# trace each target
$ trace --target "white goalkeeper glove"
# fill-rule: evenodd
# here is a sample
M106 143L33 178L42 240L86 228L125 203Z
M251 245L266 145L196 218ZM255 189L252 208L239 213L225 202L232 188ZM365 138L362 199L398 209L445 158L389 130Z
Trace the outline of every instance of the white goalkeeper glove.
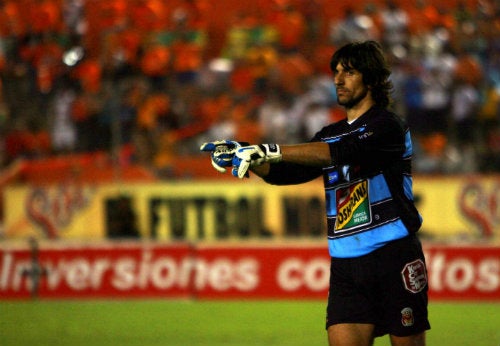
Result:
M226 167L232 166L232 160L235 153L236 149L244 145L250 144L246 142L238 142L230 140L217 140L219 141L208 142L201 145L200 150L211 153L211 162L213 167L218 171L222 173L226 172Z
M248 168L258 166L266 162L273 163L280 162L282 158L281 150L278 144L260 144L258 145L244 146L237 148L232 161L233 166L232 171L233 176L240 178L240 179L248 175Z

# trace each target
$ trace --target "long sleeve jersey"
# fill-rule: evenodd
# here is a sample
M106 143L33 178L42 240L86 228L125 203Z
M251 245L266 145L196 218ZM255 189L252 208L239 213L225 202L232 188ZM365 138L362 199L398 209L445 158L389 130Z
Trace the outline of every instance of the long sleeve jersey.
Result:
M377 107L373 107L351 124L344 120L324 127L310 141L321 141L329 144L331 157L331 165L327 167L314 167L283 162L272 164L269 174L264 178L267 183L278 185L300 184L323 176L326 201L326 210L329 252L331 257L347 258L365 255L381 247L391 241L402 238L412 233L417 232L423 220L414 205L411 170L412 147L409 129L399 117L387 110Z

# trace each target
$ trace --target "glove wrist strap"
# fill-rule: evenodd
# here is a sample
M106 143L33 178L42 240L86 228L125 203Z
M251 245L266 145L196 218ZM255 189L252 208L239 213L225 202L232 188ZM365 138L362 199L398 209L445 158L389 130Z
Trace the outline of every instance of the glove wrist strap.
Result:
M265 155L265 162L274 163L276 163L282 161L282 156L281 149L278 144L261 144L260 146L263 151L264 151Z

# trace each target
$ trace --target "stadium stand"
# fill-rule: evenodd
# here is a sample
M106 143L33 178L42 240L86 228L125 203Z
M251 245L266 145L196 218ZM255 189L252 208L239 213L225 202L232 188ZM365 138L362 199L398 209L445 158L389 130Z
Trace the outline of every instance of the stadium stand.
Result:
M108 163L94 172L91 165L80 165L81 177L105 180L116 176L116 163L123 177L131 177L163 179L213 176L198 167L198 147L206 138L235 137L256 141L272 138L284 142L304 141L313 129L339 116L328 71L328 60L332 48L352 39L377 39L384 43L394 67L393 81L397 91L394 107L412 123L416 147L415 172L425 174L499 171L500 166L493 159L499 151L500 29L498 1L373 1L369 2L284 0L233 1L185 0L168 1L148 0L4 0L0 5L0 63L1 87L0 98L1 166L6 170L22 159L22 179L57 180L71 173L43 174L46 167L72 169L74 160L85 162L90 157L107 157L96 161ZM70 163L59 166L61 159Z

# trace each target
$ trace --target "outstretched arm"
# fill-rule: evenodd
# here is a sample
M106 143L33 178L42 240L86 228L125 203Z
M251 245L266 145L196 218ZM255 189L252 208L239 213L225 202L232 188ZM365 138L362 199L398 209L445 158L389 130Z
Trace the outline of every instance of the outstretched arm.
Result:
M331 159L329 145L324 142L312 142L308 143L289 145L280 145L281 153L282 157L280 161L307 166L324 167L331 164ZM269 174L270 167L270 163L265 163L261 165L251 167L251 171L262 178Z

